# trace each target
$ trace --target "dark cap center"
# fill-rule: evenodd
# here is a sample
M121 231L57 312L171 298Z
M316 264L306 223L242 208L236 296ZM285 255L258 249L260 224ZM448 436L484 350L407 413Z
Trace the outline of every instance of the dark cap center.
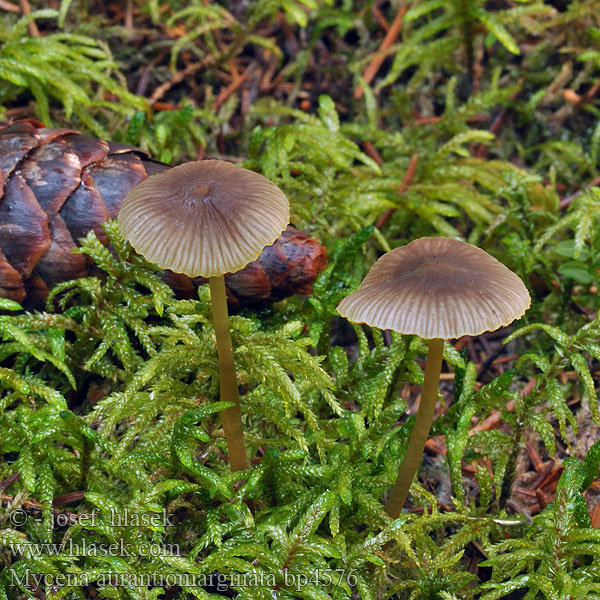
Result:
M205 196L209 195L210 191L210 186L203 184L199 184L196 188L196 193L200 196Z

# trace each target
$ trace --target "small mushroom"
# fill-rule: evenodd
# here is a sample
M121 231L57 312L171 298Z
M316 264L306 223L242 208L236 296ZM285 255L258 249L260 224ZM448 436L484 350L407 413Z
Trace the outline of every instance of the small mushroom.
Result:
M224 161L207 160L187 163L150 177L133 189L124 200L118 216L120 230L137 252L160 267L193 277L201 276L209 279L219 367L221 400L233 402L234 406L222 412L221 416L229 453L230 464L233 471L247 469L249 464L245 448L227 307L224 275L241 269L259 256L264 247L273 243L289 223L289 203L281 190L264 176Z
M518 276L483 250L467 243L445 237L423 237L384 255L373 265L357 291L344 298L337 307L338 312L352 322L365 324L382 329L390 329L403 334L415 334L429 341L427 361L418 413L398 475L386 505L386 510L394 519L399 516L420 463L433 418L441 369L444 340L469 335L473 336L502 327L523 315L530 305L530 296L525 286Z

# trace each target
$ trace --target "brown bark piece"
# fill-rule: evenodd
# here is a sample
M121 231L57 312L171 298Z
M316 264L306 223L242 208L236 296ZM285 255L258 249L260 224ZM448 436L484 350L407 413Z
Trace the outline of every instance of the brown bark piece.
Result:
M108 239L102 227L102 223L107 222L110 216L102 197L89 173L84 169L82 173L80 185L69 197L63 205L60 211L60 215L71 233L72 238L76 240L87 235L90 229L94 230L97 237L104 244L108 244Z
M88 173L91 177L96 187L100 191L111 218L116 218L122 203L127 193L134 187L146 179L146 172L140 158L133 154L118 155L108 156L100 163L88 168Z
M23 162L19 170L36 197L40 205L50 218L58 212L68 197L78 186L80 182L81 167L78 157L71 151L66 143L60 139L56 139L35 149Z
M33 192L21 175L15 173L9 179L5 187L5 194L0 203L0 247L11 266L25 279L29 276L40 258L50 245L50 234L47 215L40 206Z

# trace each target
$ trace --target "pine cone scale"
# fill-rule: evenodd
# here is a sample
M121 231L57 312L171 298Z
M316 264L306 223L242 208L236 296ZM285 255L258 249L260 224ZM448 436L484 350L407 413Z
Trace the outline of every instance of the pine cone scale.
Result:
M265 249L258 260L265 272L269 273L272 288L271 295L272 300L282 299L293 294L312 294L312 285L316 277L327 266L327 255L324 247L311 238L307 234L292 227L288 227L277 243ZM281 265L286 265L285 272L281 269Z
M131 153L129 154L121 154L117 156L109 155L100 163L88 168L88 172L97 188L102 190L102 197L111 218L116 218L124 198L131 189L147 178L147 173L139 157Z
M7 179L24 157L34 148L38 146L40 137L37 133L35 128L27 123L19 123L0 130L0 186L4 186Z
M60 209L71 193L79 186L81 178L81 166L78 156L72 152L64 141L57 139L41 146L32 151L19 168L19 172L23 176L34 193L42 209L51 217L58 213Z
M23 279L19 273L10 265L1 249L0 250L0 297L5 297L13 299L18 302L22 302L26 296Z
M84 169L92 164L101 162L109 153L109 146L107 142L84 136L76 133L65 137L65 141L71 149L72 152L78 156L82 168Z
M50 222L51 243L48 249L39 260L35 269L47 286L51 287L60 281L88 276L86 268L86 256L72 253L77 248L65 223L60 215L55 215Z
M50 245L50 233L47 215L40 206L33 192L24 179L19 173L14 173L8 180L5 186L5 193L0 206L0 248L11 266L25 279L30 276L36 264Z
M230 273L225 276L225 281L227 286L235 298L247 296L252 298L254 302L259 302L270 297L272 289L272 284L266 272L257 260L250 263L242 270L235 273Z
M39 137L40 141L40 145L47 144L59 138L63 138L67 135L72 134L79 134L79 132L75 130L71 129L59 128L41 128L37 130Z
M82 173L81 183L62 206L60 214L75 240L86 236L90 229L94 230L99 240L104 244L108 244L108 239L101 224L109 220L110 216L102 197L88 171L84 169Z

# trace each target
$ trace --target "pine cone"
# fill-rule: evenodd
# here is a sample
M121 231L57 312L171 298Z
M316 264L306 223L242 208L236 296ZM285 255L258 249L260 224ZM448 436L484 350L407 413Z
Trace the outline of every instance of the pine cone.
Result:
M75 130L44 127L39 121L28 120L9 124L0 122L0 296L13 299L30 307L40 306L52 286L61 281L89 275L89 264L85 256L71 253L77 246L76 240L93 229L103 244L109 243L100 224L111 218L115 218L127 193L148 176L165 170L169 166L153 160L142 149L88 137ZM233 306L276 301L296 293L310 294L312 290L312 283L327 261L324 246L304 233L290 226L274 244L266 248L258 259L240 271L226 276L229 300ZM164 277L180 296L193 297L197 286L206 282L201 278L192 279L165 270Z

